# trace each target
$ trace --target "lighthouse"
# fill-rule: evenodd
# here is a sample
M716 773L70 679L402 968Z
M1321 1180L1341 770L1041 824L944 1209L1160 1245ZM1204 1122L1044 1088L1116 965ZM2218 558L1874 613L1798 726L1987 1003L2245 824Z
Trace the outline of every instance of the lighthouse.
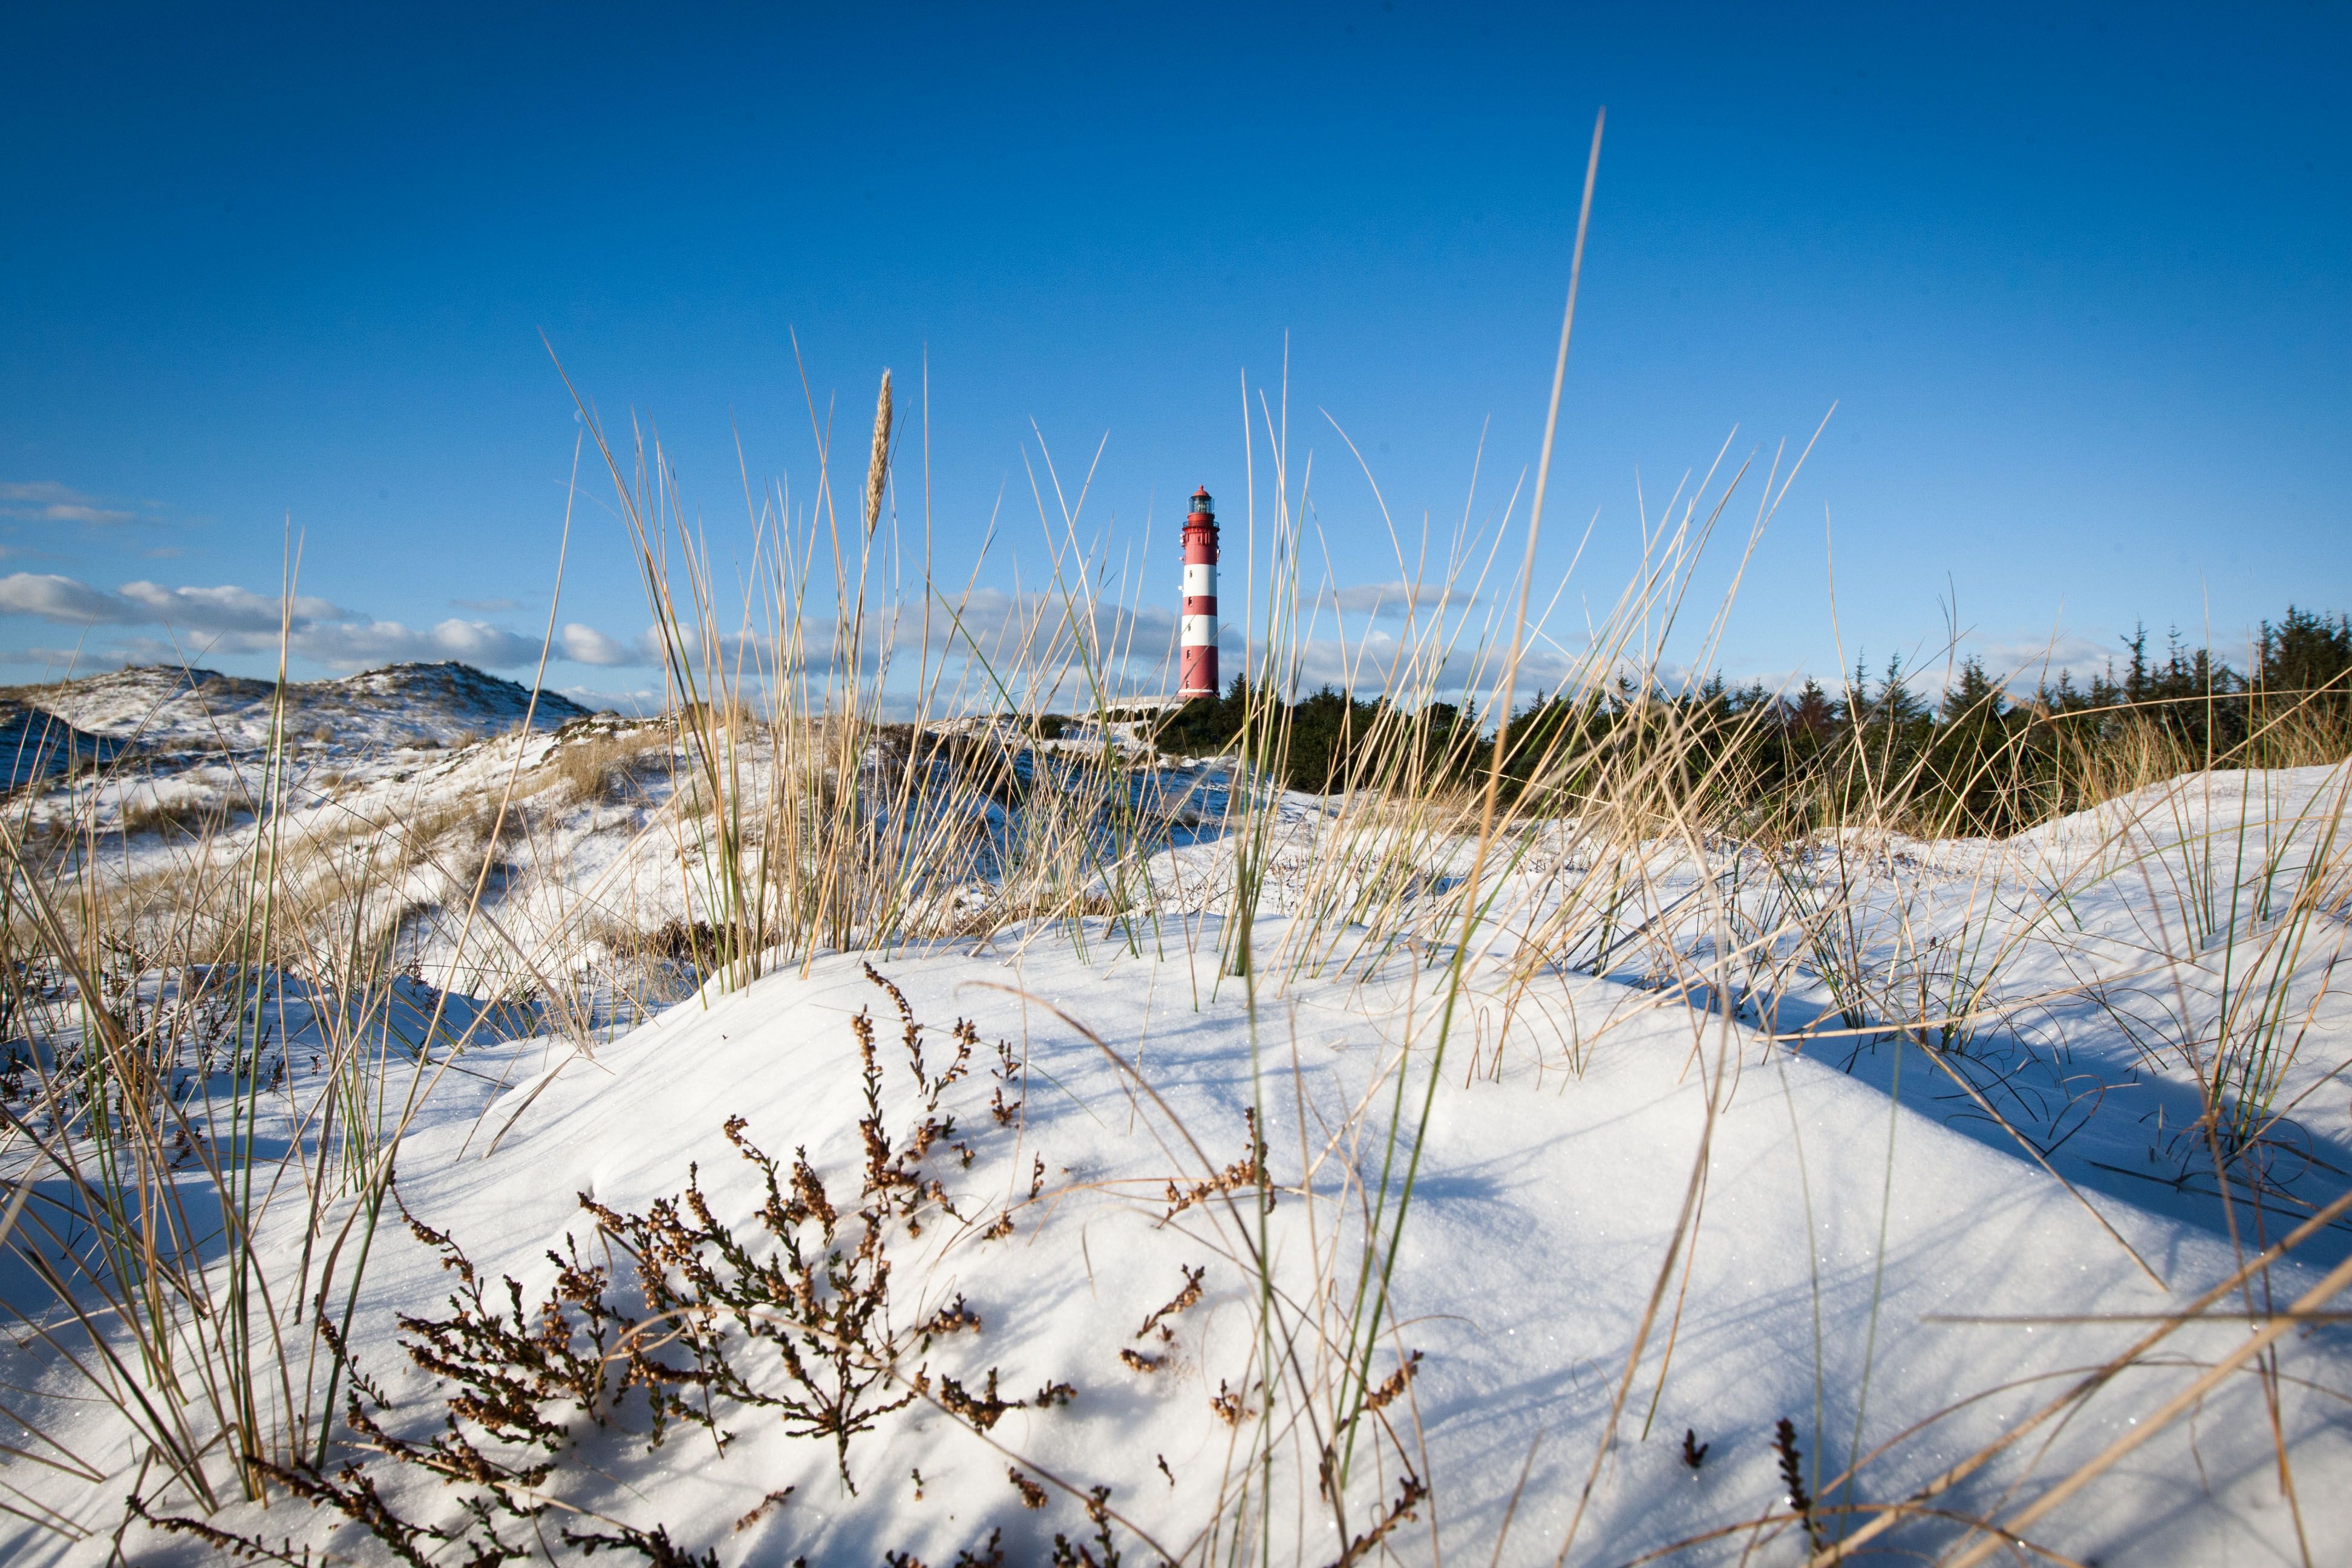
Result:
M1216 572L1218 558L1217 529L1210 496L1204 487L1195 491L1181 534L1183 552L1182 605L1178 699L1215 698L1218 689Z

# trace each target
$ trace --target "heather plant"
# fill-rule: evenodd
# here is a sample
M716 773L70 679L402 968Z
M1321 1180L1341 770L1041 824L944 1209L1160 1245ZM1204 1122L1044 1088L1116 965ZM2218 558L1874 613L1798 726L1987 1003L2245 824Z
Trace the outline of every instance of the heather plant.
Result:
M488 1280L457 1239L402 1209L408 1228L454 1281L444 1312L400 1317L401 1348L434 1385L424 1413L439 1429L418 1433L415 1400L397 1403L353 1363L339 1436L315 1455L248 1458L260 1475L312 1506L339 1515L403 1563L497 1562L543 1555L550 1510L583 1517L563 1496L565 1466L583 1464L582 1442L598 1432L654 1455L684 1422L726 1448L731 1421L771 1415L788 1435L829 1445L845 1492L856 1496L851 1443L920 1401L985 1434L1011 1409L1056 1410L1076 1394L1068 1384L1050 1383L1025 1397L1005 1397L994 1366L977 1376L933 1370L935 1352L982 1337L984 1325L960 1297L919 1319L893 1310L891 1250L934 1222L971 1223L926 1165L972 1159L942 1098L967 1077L977 1031L960 1019L949 1062L927 1067L919 1026L897 987L868 965L866 974L898 1009L915 1123L902 1138L889 1132L871 1016L853 1018L866 1114L856 1127L865 1158L854 1201L837 1202L803 1148L788 1168L752 1142L740 1116L719 1130L759 1184L749 1226L726 1221L689 1165L685 1190L635 1212L580 1195L592 1232L546 1254L552 1281L533 1305L514 1276ZM563 1528L561 1539L586 1553L628 1550L654 1563L687 1562L664 1526L642 1527L589 1514L593 1527ZM154 1525L245 1555L310 1560L289 1539L278 1548L134 1497L131 1510ZM1198 1300L1196 1272L1148 1327ZM321 1318L313 1330L341 1362L349 1356L337 1327ZM1094 1551L1117 1555L1098 1495ZM401 1500L449 1492L457 1513Z

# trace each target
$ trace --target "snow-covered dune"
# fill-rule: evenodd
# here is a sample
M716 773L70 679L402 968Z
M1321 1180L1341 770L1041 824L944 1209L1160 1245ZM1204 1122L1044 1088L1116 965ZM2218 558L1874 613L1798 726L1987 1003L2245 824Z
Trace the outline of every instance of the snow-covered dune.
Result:
M1246 935L1227 916L1241 842L1211 827L1129 869L1150 909L762 964L621 1033L576 1026L542 987L502 1014L432 991L468 972L418 963L393 1003L385 1104L417 1091L398 1152L398 1198L425 1231L379 1226L347 1332L369 1425L339 1448L431 1562L459 1562L496 1540L566 1559L584 1542L655 1561L863 1563L1052 1562L1487 1563L1802 1563L1822 1543L1871 1531L1868 1550L1936 1559L2012 1528L2052 1561L2113 1563L2332 1563L2352 1543L2351 1330L2314 1318L2246 1359L2256 1321L2338 1280L2352 1243L2340 1220L2267 1268L2243 1266L2346 1189L2352 1016L2335 981L2347 937L2346 769L2193 775L1999 844L1853 836L1774 852L1671 841L1623 847L1639 894L1583 943L1593 847L1570 823L1519 824L1452 993L1454 915L1377 942L1335 915L1388 854L1340 842L1331 803L1282 798L1255 843L1265 893ZM631 739L610 723L393 759L292 804L298 831L475 808L532 778L480 921L551 977L594 917L690 921L708 845L673 772L586 794L554 787L567 750ZM203 1513L156 1480L121 1417L29 1343L8 1373L45 1400L57 1450L0 1462L21 1509L0 1522L10 1562L203 1561L223 1542L125 1520L124 1497L253 1541L389 1561L329 1464L300 1498ZM489 1436L447 1350L459 1321L517 1365L609 1362L591 1410L547 1394L541 1437ZM333 1097L308 1054L327 1028L285 993L267 1134L308 1149ZM1454 910L1472 847L1397 840L1398 898ZM308 1280L320 1243L291 1198L257 1253L263 1278ZM810 1388L778 1346L863 1384L844 1433L812 1432ZM433 1467L412 1447L455 1430L496 1463ZM656 1301L638 1288L633 1252L663 1259ZM524 1485L496 1468L537 1454L552 1468ZM488 1294L459 1310L458 1248ZM288 1364L322 1365L301 1321Z
M323 732L338 745L355 750L429 742L444 745L515 727L531 705L530 689L457 662L396 665L335 679L288 684L285 722L289 732L305 738ZM138 666L53 685L8 689L0 695L37 706L89 732L166 749L254 749L269 742L274 683L205 670L160 666ZM557 692L541 692L533 724L551 730L589 711Z
M2159 1286L2055 1178L1907 1110L1832 1068L1764 1049L1754 1033L1585 977L1545 1000L1607 1029L1580 1077L1519 1069L1465 1086L1460 1042L1440 1080L1375 1373L1419 1351L1420 1372L1389 1417L1434 1505L1390 1541L1408 1561L1461 1552L1513 1563L1552 1562L1603 1436L1614 1430L1576 1559L1609 1563L1770 1510L1781 1495L1773 1427L1790 1417L1815 1487L1886 1443L1841 1504L1898 1499L2147 1331L2145 1320L2229 1277L2235 1255L2211 1230L2108 1204L2105 1216L2163 1279ZM1024 955L903 954L881 966L925 1022L934 1067L948 1023L970 1016L1028 1063L1026 1110L1017 1132L974 1117L980 1158L945 1176L961 1217L899 1244L892 1295L908 1321L961 1296L984 1327L935 1362L969 1381L995 1365L1009 1390L1072 1384L1066 1407L1013 1412L984 1436L930 1409L851 1446L858 1499L842 1489L829 1451L747 1411L723 1458L703 1444L617 1468L596 1503L733 1561L874 1562L894 1548L939 1563L1003 1526L1023 1561L1081 1521L1066 1497L1033 1516L1006 1480L1008 1456L1084 1488L1108 1484L1114 1505L1170 1554L1183 1553L1248 1472L1216 1396L1258 1384L1255 1208L1204 1202L1167 1219L1169 1183L1183 1190L1246 1152L1245 1109L1261 1106L1276 1200L1264 1229L1286 1333L1276 1451L1281 1495L1313 1495L1310 1399L1361 1271L1364 1189L1376 1186L1399 1062L1420 1094L1435 1030L1407 974L1362 987L1310 982L1253 1008L1242 984L1215 974L1213 921L1158 932L1140 956L1104 932L1091 965L1057 948ZM692 1160L723 1214L740 1221L760 1189L720 1135L730 1116L771 1152L800 1146L836 1183L859 1164L856 1013L874 1012L891 1073L898 1029L888 999L845 956L664 1016L544 1087L439 1122L404 1157L406 1201L537 1300L553 1276L545 1250L593 1234L575 1194L633 1211L681 1189ZM2257 1386L2242 1379L2036 1538L2078 1561L2206 1563L2258 1542L2293 1552ZM2017 1458L2048 1477L2094 1456L2189 1373L2137 1370ZM1628 1352L1680 1219L1707 1140L1688 1282L1677 1269L1623 1411L1609 1420ZM2352 1446L2327 1406L2304 1399L2286 1416L2305 1486L2352 1476ZM1277 1560L1324 1563L1341 1555L1331 1510L1311 1507L1276 1522ZM386 1261L385 1297L422 1310L444 1287L433 1256L407 1244ZM1369 1436L1352 1517L1396 1489L1400 1459ZM1184 1285L1187 1267L1207 1268L1201 1301L1170 1320L1172 1340L1136 1329ZM1990 1467L1942 1506L1992 1510L2022 1464ZM2176 1353L2211 1357L2245 1334L2227 1322L2176 1335ZM743 1537L695 1521L732 1521L785 1483L794 1498ZM2295 1342L2286 1376L2326 1366L2341 1345ZM2266 1287L2289 1300L2316 1276L2286 1265ZM1744 1535L1700 1552L1697 1560L1737 1560ZM1696 1471L1681 1459L1685 1431L1709 1447ZM1790 1531L1765 1559L1792 1561Z

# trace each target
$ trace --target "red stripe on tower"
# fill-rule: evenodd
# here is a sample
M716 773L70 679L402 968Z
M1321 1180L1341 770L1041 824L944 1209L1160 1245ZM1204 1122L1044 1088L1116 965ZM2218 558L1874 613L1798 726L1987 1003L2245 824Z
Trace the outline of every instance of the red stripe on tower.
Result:
M1195 491L1182 532L1183 571L1179 698L1213 697L1218 693L1216 572L1218 561L1218 534L1210 497L1204 487Z

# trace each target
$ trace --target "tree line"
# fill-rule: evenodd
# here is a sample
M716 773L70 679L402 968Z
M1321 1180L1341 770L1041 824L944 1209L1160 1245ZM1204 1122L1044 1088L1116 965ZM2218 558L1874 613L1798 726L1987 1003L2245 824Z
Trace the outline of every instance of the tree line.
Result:
M1628 677L1605 691L1541 696L1514 712L1501 759L1499 788L1524 806L1573 810L1579 798L1635 771L1664 796L1710 795L1745 813L1778 814L1794 830L1845 819L1864 805L1916 828L1942 833L2006 834L2172 773L2210 766L2278 766L2336 761L2352 752L2352 617L2290 607L2277 623L2263 622L2243 669L2173 633L2159 650L2140 626L2085 683L2063 669L2021 697L1973 655L1959 661L1936 699L1898 656L1874 673L1860 663L1832 689L1810 679L1792 692L1711 679L1675 691L1642 688ZM1496 764L1493 730L1463 706L1434 700L1406 710L1326 688L1287 702L1237 678L1224 693L1154 717L1160 749L1194 755L1238 750L1293 789L1325 794L1351 789L1477 787Z

